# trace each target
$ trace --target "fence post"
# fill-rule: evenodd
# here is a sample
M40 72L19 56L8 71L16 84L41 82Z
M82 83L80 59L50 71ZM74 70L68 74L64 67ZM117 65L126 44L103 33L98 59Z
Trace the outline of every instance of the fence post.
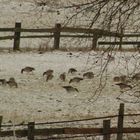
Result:
M110 120L104 120L103 123L103 140L110 140Z
M121 35L120 39L119 50L122 50L122 46L123 36L123 28L121 28Z
M61 24L56 24L55 26L54 39L54 49L59 49L60 42L60 38L61 28Z
M35 123L33 122L29 122L28 125L28 140L34 140L34 135Z
M15 25L15 29L14 40L13 51L21 50L20 49L20 33L21 35L20 31L16 31L16 29L21 29L21 23L20 22L16 22Z
M0 118L0 131L1 133L1 129L2 121L3 117L1 115Z
M92 44L92 50L96 50L97 46L98 36L93 35Z
M140 53L140 44L138 44L137 47L138 52Z
M117 133L117 140L122 140L123 136L123 128L124 114L124 105L122 102L120 105L119 111L118 120Z

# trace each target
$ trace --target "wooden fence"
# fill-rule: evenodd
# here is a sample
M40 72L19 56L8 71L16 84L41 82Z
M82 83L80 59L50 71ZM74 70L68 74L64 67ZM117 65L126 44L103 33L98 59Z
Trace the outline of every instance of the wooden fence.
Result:
M0 137L9 137L14 135L16 137L27 137L28 140L34 140L36 136L37 136L41 137L40 140L43 139L42 137L47 137L43 140L62 139L66 139L78 137L84 137L85 136L89 137L96 136L98 135L103 137L103 140L110 140L111 133L112 134L117 134L117 139L115 140L122 140L123 138L123 134L128 133L140 133L140 127L128 128L124 128L124 117L127 116L131 117L134 116L140 116L140 114L124 114L124 104L122 103L121 102L118 115L109 116L103 117L86 119L80 120L66 121L56 122L52 122L40 123L30 122L27 124L14 125L14 127L20 127L19 126L23 127L27 126L27 129L22 129L24 128L17 130L18 129L5 131L0 131ZM37 129L35 128L36 126L53 124L57 124L75 122L90 121L95 120L97 119L106 119L104 120L103 121L103 127L101 128L85 128L77 127L53 128L47 128ZM111 118L116 118L117 116L118 120L117 127L111 127ZM0 117L0 120L1 128L6 127L13 127L12 125L2 125L2 117ZM83 134L80 136L79 135L79 134Z
M140 34L123 34L122 32L120 33L111 32L106 30L96 29L77 28L69 27L61 27L61 24L56 24L54 28L33 29L27 29L21 28L21 23L15 23L15 27L13 28L0 28L0 32L14 32L14 35L12 36L2 36L1 35L0 40L14 39L13 48L14 51L20 50L20 39L23 38L54 38L54 49L59 49L60 43L60 38L62 37L66 37L83 38L92 38L92 49L95 50L96 50L97 43L100 45L119 45L119 49L122 49L122 45L134 45L134 44L139 46L140 44L140 40L139 42L135 41L127 42L123 42L122 38L123 39L125 37L140 37ZM98 39L104 36L107 37L115 37L119 38L120 41L118 42L98 42ZM33 35L21 36L22 31L23 32L36 33L47 33L47 35ZM62 33L66 33L67 34L62 34Z

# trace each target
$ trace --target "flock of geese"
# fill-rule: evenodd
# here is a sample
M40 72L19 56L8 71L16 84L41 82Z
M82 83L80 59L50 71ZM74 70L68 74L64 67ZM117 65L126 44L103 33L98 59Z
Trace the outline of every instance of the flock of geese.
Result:
M3 85L6 85L7 84L11 87L16 87L17 89L18 85L17 82L16 82L14 77L10 77L8 81L5 80L7 79L0 79L0 83Z
M136 81L140 80L140 72L138 73L136 73L132 76L128 78L126 75L116 76L113 78L113 80L115 83L115 84L119 86L121 90L128 88L131 89L133 88L131 84L130 85L131 81L135 80ZM89 71L91 72L87 72L83 73L82 77L77 76L72 78L72 79L69 80L69 85L65 86L61 86L68 92L78 92L80 91L76 88L70 85L72 83L79 83L81 80L86 79L93 79L94 77L94 76L93 72ZM0 83L3 85L4 85L8 84L10 87L14 87L18 88L18 85L15 79L16 78L11 77L7 82L6 79L0 79ZM67 74L73 74L77 72L78 71L74 68L70 68L67 73L65 72L59 75L59 79L64 82L66 81L66 78ZM54 70L50 69L46 70L43 74L43 77L46 77L46 82L47 82L53 79L54 77L53 72L54 74ZM30 73L36 70L35 69L35 68L28 66L22 69L21 70L21 74L26 73L24 72L29 73Z
M79 76L73 77L73 78L69 80L69 85L65 86L61 86L68 92L78 92L80 91L76 88L70 85L72 83L79 83L81 80L86 79L90 79L94 78L94 76L93 72L85 72L82 77L77 77ZM8 84L10 87L14 87L18 88L18 85L15 79L15 78L12 77L8 79L10 80L6 81L5 79L0 79L0 83L3 85L4 85ZM66 72L63 73L59 75L59 79L64 82L66 81L66 79L67 73L69 74L73 74L77 72L78 71L74 68L70 68L68 71L66 74ZM53 79L54 77L53 72L54 74L54 70L50 69L49 69L44 72L43 73L43 77L46 77L46 82L47 82ZM31 73L32 71L32 74L34 70L35 72L35 68L33 67L28 66L22 69L21 70L21 74L26 73Z
M115 76L113 79L117 86L118 85L122 91L124 89L129 89L127 88L132 89L133 89L133 84L132 86L133 81L134 81L138 82L140 79L140 72L134 74L130 77L126 76L127 75Z

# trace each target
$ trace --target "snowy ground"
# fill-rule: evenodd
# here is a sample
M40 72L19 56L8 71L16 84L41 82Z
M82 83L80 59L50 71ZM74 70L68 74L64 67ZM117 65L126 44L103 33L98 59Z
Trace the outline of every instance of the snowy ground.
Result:
M24 121L26 123L30 121L41 122L52 121L69 120L112 115L118 113L119 104L123 101L116 99L120 94L120 89L113 81L113 76L124 75L128 75L132 73L139 72L140 64L140 53L126 53L120 52L114 53L115 59L114 61L109 62L107 72L102 76L108 76L102 78L103 84L106 78L106 85L101 93L102 94L94 94L99 85L100 77L100 73L107 59L107 54L101 56L101 52L74 52L71 57L68 52L54 51L41 54L30 52L23 53L18 52L16 53L5 51L7 52L0 52L0 75L1 79L5 78L7 80L11 77L15 78L18 84L18 88L10 88L7 84L6 86L0 85L0 113L3 117L3 124L7 124L11 120L15 125ZM58 15L56 9L48 6L47 5L43 11L33 3L33 0L28 0L24 1L18 0L0 0L0 7L1 17L0 23L1 27L14 27L15 21L21 21L24 28L43 28L54 27L56 22L63 23L66 17L68 11L60 10L60 15ZM134 101L135 102L140 101L140 95L134 96L133 91L129 92L131 93L121 94L121 99L129 101L125 105L125 113L140 113L140 102L136 103L128 103ZM92 70L95 75L94 79L85 79L79 83L70 84L79 90L79 92L73 92L69 93L61 87L64 85L69 85L69 81L72 77L77 76L82 77L82 73ZM21 48L27 47L31 48L34 47L39 48L39 45L47 44L52 48L52 39L51 41L44 39L23 39L20 44ZM84 39L76 41L72 38L66 40L61 39L61 46L65 48L68 47L87 47L91 46L91 40L84 40ZM64 72L67 72L70 67L75 67L78 71L75 75L67 74L67 81L63 82L59 79L59 75ZM47 82L41 74L48 69L54 69L54 77L51 81ZM139 126L139 123L134 124L134 121L139 121L140 117L135 117L125 120L125 126ZM26 66L31 66L35 68L34 74L21 74L21 69ZM13 41L1 41L0 48L7 47L12 49ZM92 123L98 126L102 125L101 121ZM9 33L1 33L0 36L9 35ZM139 90L140 84L134 90ZM116 121L111 124L116 126ZM85 20L79 22L83 24ZM51 9L47 13L48 9Z
M101 62L97 62L96 68L92 63L98 60L96 59L100 60L101 54L96 52L85 53L79 52L75 53L71 56L66 52L53 51L55 52L48 52L43 54L33 53L0 53L0 74L1 78L5 78L7 80L11 77L15 78L18 84L18 88L11 88L7 85L8 86L0 86L0 113L4 118L5 123L11 120L14 122L19 123L23 121L27 122L31 121L40 122L46 121L67 120L85 118L108 115L117 114L120 102L116 99L120 93L120 88L114 84L112 79L114 75L126 74L123 63L125 63L124 59L119 56L128 55L124 57L128 58L130 54L129 53L125 54L116 54L115 61L109 62L107 75L108 75L107 83L103 91L97 101L94 102L97 96L93 97L91 102L88 101L94 94L99 84L99 80L100 76L97 76L101 68ZM75 92L69 93L62 88L63 85L69 85L69 81L72 77L77 76L82 77L82 74L86 71L92 71L96 76L92 79L85 79L79 83L72 83L71 85L75 87L79 90L79 93ZM140 113L140 103L135 104L129 103L125 103L125 113ZM63 82L59 79L59 75L64 72L68 73L68 68L75 67L78 71L75 75L67 74L67 81ZM46 83L45 77L42 76L43 72L48 69L54 69L54 79ZM28 73L20 74L20 70L26 66L31 66L35 68L34 74L26 74ZM123 98L126 99L135 101L137 99L123 94ZM133 60L128 63L129 67L129 71L133 70ZM106 58L106 54L103 58L105 60ZM119 62L121 59L121 63Z

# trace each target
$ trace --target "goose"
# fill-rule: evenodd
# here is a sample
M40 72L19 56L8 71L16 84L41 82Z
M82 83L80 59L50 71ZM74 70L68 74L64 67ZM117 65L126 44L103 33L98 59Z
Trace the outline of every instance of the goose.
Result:
M6 85L7 81L6 83L6 79L0 79L0 83L3 85Z
M68 73L70 73L72 74L78 71L74 68L70 68L68 71Z
M53 74L54 71L50 69L48 70L43 73L43 77L45 75L49 75Z
M127 76L125 75L121 75L120 78L121 83L122 82L126 82Z
M65 72L61 74L60 74L59 78L63 81L67 80L66 79L66 73Z
M75 77L71 79L70 79L69 83L77 82L75 83L77 83L81 81L82 80L84 79L79 77Z
M113 79L114 82L120 82L120 77L119 76L115 76Z
M118 83L115 85L117 85L121 88L119 89L123 89L127 88L132 89L132 86L130 85L128 85L124 83Z
M127 76L126 75L122 75L120 76L115 76L113 79L114 82L119 82L126 83L127 81Z
M132 80L136 80L136 81L140 80L140 73L135 73L137 74L133 75Z
M25 72L29 72L27 73L34 71L35 69L35 68L27 66L28 67L23 68L21 71L21 73Z
M8 79L10 80L8 82L7 80L7 84L11 87L15 87L18 88L18 87L17 83L13 77L12 77Z
M93 72L87 72L83 74L83 78L87 78L90 79L94 78L94 76Z
M50 74L48 75L47 76L46 81L52 80L53 77L55 77L51 74Z
M15 81L15 78L14 77L10 77L9 80L10 81Z
M63 86L64 89L68 92L79 92L78 89L71 86Z

